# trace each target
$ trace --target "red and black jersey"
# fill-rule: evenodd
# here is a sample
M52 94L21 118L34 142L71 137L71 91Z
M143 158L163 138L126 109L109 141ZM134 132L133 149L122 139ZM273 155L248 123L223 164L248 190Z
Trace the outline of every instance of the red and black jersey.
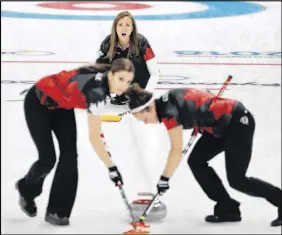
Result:
M78 70L62 71L62 72L44 77L35 83L37 97L40 99L40 103L46 106L50 109L58 108L71 109L76 108L87 109L92 104L97 104L105 101L107 96L109 95L108 79L106 73L100 73L94 70L93 71L89 70L77 69Z
M145 62L155 57L155 55L148 41L143 35L138 33L137 35L139 50L139 55ZM106 56L109 50L110 46L110 36L112 35L108 35L102 42L100 46L99 54L99 58L96 61L96 63L111 63L107 57L106 59ZM125 49L124 50L117 45L116 48L116 52L114 56L113 60L120 58L126 58L128 57L129 47ZM131 61L135 56L133 53L133 58L129 58Z
M148 84L151 91L159 79L159 71L157 65L157 61L154 53L149 42L143 35L138 33L137 36L139 55L135 54L130 55L129 51L130 49L129 47L125 48L121 48L118 43L115 46L115 52L114 56L111 61L107 57L110 47L110 35L107 36L102 42L100 46L98 60L97 58L96 63L106 63L110 64L112 62L116 59L121 58L127 58L133 62L135 69L134 83L139 83L140 87L146 89Z
M174 89L166 93L156 100L157 112L159 121L164 123L168 130L182 124L184 129L188 129L196 127L199 127L200 131L205 131L220 137L226 131L225 127L229 124L234 109L239 102L231 99L222 98L218 98L213 94L207 91L191 88L186 89Z

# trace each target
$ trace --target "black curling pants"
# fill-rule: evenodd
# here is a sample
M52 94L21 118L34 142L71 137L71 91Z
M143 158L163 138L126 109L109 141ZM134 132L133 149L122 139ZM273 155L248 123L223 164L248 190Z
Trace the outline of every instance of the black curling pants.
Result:
M218 154L224 151L225 155L226 168L228 181L231 187L239 191L252 196L262 197L268 201L273 205L277 207L281 207L281 190L274 186L257 178L245 176L251 158L253 142L253 138L255 127L255 122L252 114L243 107L239 105L234 112L225 137L221 138L217 138L206 132L200 137L188 159L188 163L196 179L209 198L217 202L217 207L214 209L219 209L218 213L222 213L232 211L234 207L238 208L239 203L230 198L220 179L212 167L209 166L208 161L210 160Z
M62 109L50 110L41 104L35 93L35 87L32 87L29 91L24 102L24 108L27 125L38 152L38 160L34 162L25 177L20 180L19 184L19 188L24 197L32 200L41 194L44 181L47 175L55 165L56 161L56 156L52 134L53 131L58 141L60 153L59 159L52 184L47 208L47 212L56 213L60 216L65 217L70 217L76 196L78 179L77 152L77 137L76 124L74 110L68 110Z

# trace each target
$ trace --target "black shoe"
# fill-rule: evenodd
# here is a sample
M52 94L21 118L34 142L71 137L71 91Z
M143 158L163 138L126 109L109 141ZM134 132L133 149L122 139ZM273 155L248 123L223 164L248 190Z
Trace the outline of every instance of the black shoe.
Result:
M227 222L237 222L241 221L241 217L240 215L232 214L226 214L228 215L223 215L219 216L215 215L210 215L206 216L205 221L208 222L214 223Z
M206 216L205 221L208 222L214 223L227 222L237 222L241 221L241 213L239 208L240 204L240 203L233 199L229 199L224 201L218 202L217 203L214 207L214 213L215 214Z
M62 226L69 225L69 219L66 217L59 217L58 214L54 213L46 213L45 217L45 221L53 225L57 225Z
M21 192L20 185L20 181L17 181L16 185L16 189L18 190L20 196L19 203L21 209L24 213L30 217L35 217L37 214L37 207L34 201L34 199L29 199L24 196Z
M281 209L282 208L278 209L278 218L272 221L271 224L272 227L281 226L282 222L281 221Z

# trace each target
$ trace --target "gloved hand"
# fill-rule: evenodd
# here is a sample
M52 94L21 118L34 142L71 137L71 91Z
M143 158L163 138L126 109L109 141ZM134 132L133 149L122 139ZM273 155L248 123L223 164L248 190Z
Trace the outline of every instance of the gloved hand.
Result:
M161 176L159 181L157 185L157 190L160 195L162 195L170 188L169 185L169 178L164 176Z
M119 96L117 96L111 99L110 103L116 105L124 105L128 103L129 101L128 95L127 97L124 93L123 95Z
M115 184L115 186L118 186L119 184L123 185L123 182L122 177L119 171L116 166L112 166L114 167L110 167L109 170L109 174L110 178Z

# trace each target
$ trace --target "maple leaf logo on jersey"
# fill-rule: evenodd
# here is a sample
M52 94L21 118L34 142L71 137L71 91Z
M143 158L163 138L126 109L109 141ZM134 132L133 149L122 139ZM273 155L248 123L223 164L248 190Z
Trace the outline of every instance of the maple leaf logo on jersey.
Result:
M167 118L163 118L160 120L164 123L168 130L173 128L175 127L177 123L176 118L170 118L172 119Z
M200 106L208 101L214 97L214 95L205 91L198 90L190 88L191 89L187 89L185 95L184 94L184 99L187 100L194 102L197 108L201 107Z

